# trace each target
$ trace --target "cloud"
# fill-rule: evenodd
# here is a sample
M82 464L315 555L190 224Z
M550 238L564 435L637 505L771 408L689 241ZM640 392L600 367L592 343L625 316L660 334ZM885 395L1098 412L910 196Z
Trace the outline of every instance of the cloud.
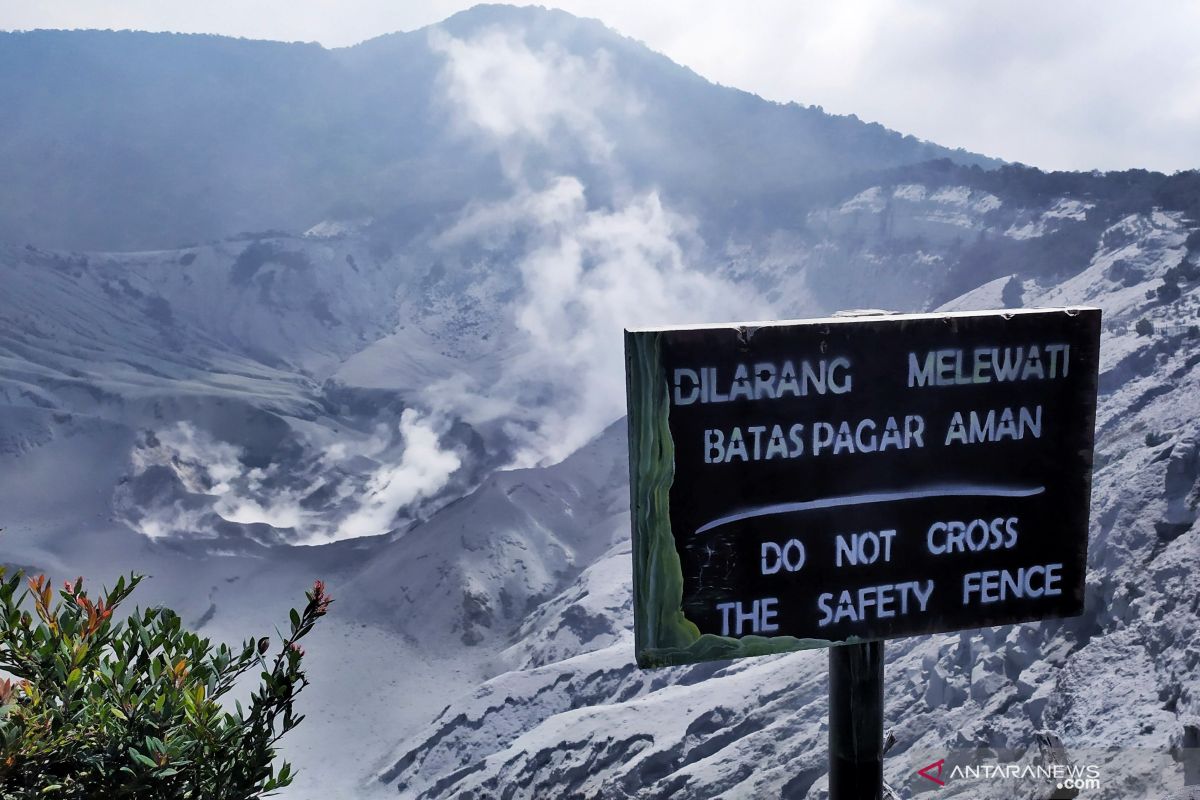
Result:
M524 466L564 458L624 413L623 327L769 317L770 308L745 290L696 266L704 251L694 221L666 207L657 191L619 185L610 204L594 205L583 179L574 175L541 176L529 166L557 144L553 133L559 130L588 143L590 161L618 175L600 107L609 99L628 96L600 54L588 60L552 49L534 50L513 34L493 31L468 41L441 36L437 47L448 57L443 78L463 129L492 142L507 163L514 192L504 202L471 205L435 242L448 250L485 250L502 266L515 268L519 284L511 321L515 333L498 371L481 379L459 374L429 386L424 395L428 404L449 409L476 424L500 421L519 448L513 465Z

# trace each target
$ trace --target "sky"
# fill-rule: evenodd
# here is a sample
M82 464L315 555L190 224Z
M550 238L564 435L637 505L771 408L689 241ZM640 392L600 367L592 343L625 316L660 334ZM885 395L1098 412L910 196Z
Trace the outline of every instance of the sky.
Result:
M1200 167L1200 3L1169 0L1155 2L988 0L859 0L839 3L763 0L750 4L705 0L568 0L548 4L581 16L596 18L718 83L747 90L776 101L818 105L831 113L850 114L935 142L1048 169L1107 170L1141 167L1169 172ZM103 28L212 33L288 41L317 41L328 47L346 46L389 32L415 29L438 21L474 3L439 0L418 3L389 0L210 0L189 3L159 0L0 0L0 29Z

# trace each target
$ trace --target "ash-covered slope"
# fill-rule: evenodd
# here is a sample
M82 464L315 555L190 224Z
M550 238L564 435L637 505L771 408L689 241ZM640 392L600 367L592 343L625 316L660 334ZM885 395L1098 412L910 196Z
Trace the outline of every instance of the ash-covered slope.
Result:
M207 538L215 549L288 541L309 543L385 532L414 517L423 503L458 495L504 455L487 454L475 431L455 419L434 420L409 407L400 393L349 387L327 379L350 356L397 325L397 295L411 278L402 260L373 256L362 241L277 237L137 254L52 253L31 248L0 247L0 425L0 452L15 454L60 439L107 428L122 433L109 458L124 474L101 490L112 495L112 514L152 539Z
M1099 764L1103 787L1089 796L1112 798L1159 797L1183 784L1183 769L1170 754L1194 745L1200 708L1200 597L1194 577L1200 565L1200 426L1200 270L1184 245L1190 231L1179 215L1157 211L1125 217L1103 231L1088 267L1060 283L1010 277L995 280L944 306L948 309L1025 305L1097 304L1106 311L1086 615L1081 618L903 640L888 644L887 716L899 742L888 758L887 776L897 787L921 788L915 770L935 760L1033 748L1035 731L1047 728L1059 733L1077 762ZM825 778L825 654L819 652L644 673L632 663L628 545L619 542L570 587L532 613L503 655L509 668L453 704L399 747L394 761L377 776L407 797L820 797ZM951 797L1011 797L1032 787L958 780L939 791ZM1026 221L1028 234L1073 210L1060 203Z
M469 495L449 505L387 545L372 548L372 557L350 578L356 591L349 601L358 617L395 630L432 651L452 657L487 640L490 652L544 600L558 594L576 575L624 536L628 518L627 490L622 482L627 468L624 433L619 423L564 461L550 468L503 471L492 474Z

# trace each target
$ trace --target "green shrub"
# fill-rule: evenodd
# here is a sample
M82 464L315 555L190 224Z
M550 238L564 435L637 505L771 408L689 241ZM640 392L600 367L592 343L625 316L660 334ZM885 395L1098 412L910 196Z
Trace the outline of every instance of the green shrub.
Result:
M1143 318L1138 320L1135 326L1135 332L1140 336L1148 336L1154 333L1154 327L1152 322L1147 319Z
M270 659L271 639L247 640L239 651L215 645L182 627L179 616L169 609L151 608L115 622L114 613L142 579L131 575L93 601L80 579L55 592L44 575L29 579L23 592L21 573L6 579L0 567L0 668L16 679L0 679L0 796L3 800L131 798L135 800L248 800L290 784L294 774L288 762L274 767L277 741L302 720L294 711L295 698L307 684L299 642L326 612L331 600L319 580L307 594L307 605L290 613L290 632ZM247 706L222 704L240 677L257 668L261 683L249 697Z

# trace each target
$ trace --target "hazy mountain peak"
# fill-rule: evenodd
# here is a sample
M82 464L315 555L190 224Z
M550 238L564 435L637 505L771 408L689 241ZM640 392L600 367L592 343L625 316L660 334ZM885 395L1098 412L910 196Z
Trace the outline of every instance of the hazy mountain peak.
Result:
M712 83L595 21L540 7L477 6L421 31L379 37L354 47L329 50L310 44L122 31L56 31L0 35L0 139L6 142L5 197L0 200L0 241L58 248L125 250L177 246L254 230L305 231L350 205L377 220L376 230L393 240L474 199L503 195L496 152L464 132L446 106L446 50L430 38L435 33L466 45L497 30L511 33L511 52L526 60L579 58L591 67L575 73L593 84L562 89L582 96L595 87L596 65L624 101L602 110L607 136L617 152L621 181L635 188L657 187L700 216L722 216L731 205L757 213L763 191L807 197L818 183L860 172L943 157L987 165L988 159L939 147L852 118L829 116L814 108L777 104ZM614 190L612 169L598 171L581 153L544 151L527 153L527 165L587 178L593 192ZM73 164L69 183L63 177L62 164Z

